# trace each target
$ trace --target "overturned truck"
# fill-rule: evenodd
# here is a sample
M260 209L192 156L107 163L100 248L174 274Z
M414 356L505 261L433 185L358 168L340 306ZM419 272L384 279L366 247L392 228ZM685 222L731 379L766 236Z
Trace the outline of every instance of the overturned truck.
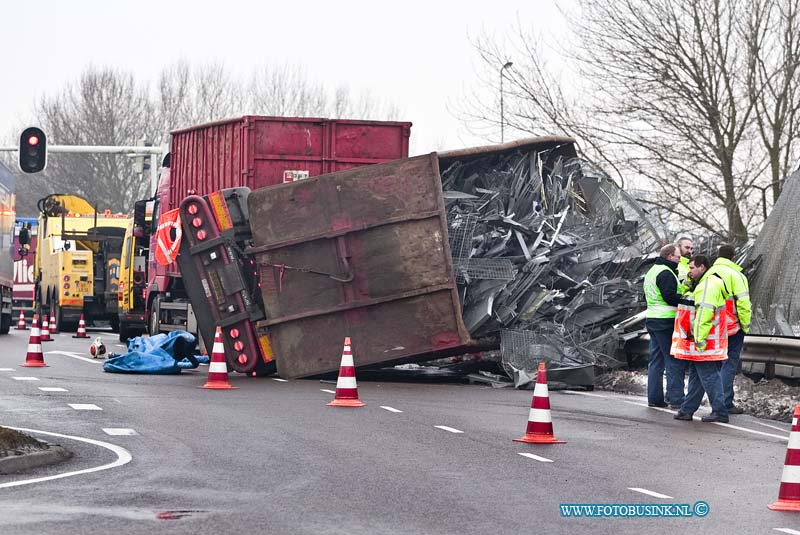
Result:
M637 282L644 265L662 240L639 207L599 170L578 158L572 138L549 137L523 140L509 144L425 155L331 174L256 190L238 188L183 199L180 209L183 233L179 263L204 340L212 340L215 327L222 328L229 367L243 373L277 373L286 378L306 377L338 370L344 336L352 338L358 366L383 366L500 347L511 369L535 369L535 360L552 360L564 364L592 364L599 359L611 359L619 341L612 325L643 308Z

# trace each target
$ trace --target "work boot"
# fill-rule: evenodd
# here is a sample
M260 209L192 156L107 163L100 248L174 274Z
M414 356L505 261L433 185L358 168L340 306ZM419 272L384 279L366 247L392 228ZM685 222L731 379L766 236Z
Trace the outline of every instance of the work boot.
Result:
M691 421L693 420L693 416L679 411L679 412L674 415L673 418L677 420L686 421Z
M675 410L679 410L681 406L681 404L669 404L669 408Z
M701 422L713 422L728 423L729 419L727 415L723 416L713 412L708 415L701 417Z
M733 406L728 408L728 413L731 414L742 414L745 412L744 411L741 407L737 406Z
M666 403L662 402L663 403L648 403L648 407L652 407L665 408L668 406Z

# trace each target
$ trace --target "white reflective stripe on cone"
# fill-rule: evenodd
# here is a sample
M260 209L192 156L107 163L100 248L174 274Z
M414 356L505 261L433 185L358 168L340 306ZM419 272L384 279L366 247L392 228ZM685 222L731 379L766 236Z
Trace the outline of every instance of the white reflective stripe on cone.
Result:
M552 422L550 410L548 409L539 409L531 408L529 414L529 421L543 423L550 423Z
M791 449L800 450L800 432L792 432L789 437L787 449Z
M350 367L354 367L354 363L352 354L343 353L341 361L341 365L339 366Z
M351 346L349 345L344 345L343 348L343 352L352 353Z
M209 373L227 373L227 368L225 362L211 362L209 366Z
M795 427L796 426L798 421L797 418L793 418L792 421L792 427Z
M340 376L337 381L336 388L347 388L352 389L357 388L357 383L355 377L344 377Z
M217 353L224 354L225 352L222 342L215 342L213 345L212 350L212 354Z
M800 466L792 465L785 465L784 468L781 480L782 483L800 483Z
M42 353L42 347L40 344L34 345L30 345L29 343L27 350L28 353Z
M548 397L548 388L547 384L543 383L536 383L533 395L535 397Z

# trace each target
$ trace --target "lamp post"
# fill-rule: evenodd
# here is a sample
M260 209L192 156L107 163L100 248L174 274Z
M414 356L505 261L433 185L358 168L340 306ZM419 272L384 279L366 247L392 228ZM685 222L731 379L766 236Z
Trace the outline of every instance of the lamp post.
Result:
M505 142L504 141L504 99L503 86L504 70L510 68L513 64L510 60L501 67L500 72L500 115L501 137L501 143Z

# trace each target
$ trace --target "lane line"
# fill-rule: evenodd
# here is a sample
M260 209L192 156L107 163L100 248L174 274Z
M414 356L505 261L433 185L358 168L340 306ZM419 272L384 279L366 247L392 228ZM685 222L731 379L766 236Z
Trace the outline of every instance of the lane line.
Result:
M0 371L15 371L15 369L13 368L0 368Z
M536 460L540 462L549 462L551 463L555 461L542 457L529 453L518 453L518 455Z
M463 433L463 431L453 428L446 426L444 426L438 425L433 427L456 434Z
M381 406L379 407L390 412L397 413L401 413L404 411L400 410L399 410L389 406Z
M112 436L126 436L139 435L134 429L128 428L101 428L105 433Z
M571 392L578 395L598 397L615 400L630 404L660 411L672 414L676 414L677 411L666 408L654 407L649 407L646 403L633 401L624 399L620 399L614 396L605 396L593 394L585 392L571 391L564 391L561 393L567 393ZM712 422L716 425L744 432L766 437L775 438L788 442L789 436L783 436L747 428L728 423ZM699 420L699 416L693 416L693 420ZM767 424L759 424L769 427ZM782 429L774 428L782 431Z
M104 409L94 404L78 404L68 403L67 405L76 410L82 410L101 411Z
M800 535L800 531L795 530L788 528L774 528L774 530L791 535Z
M786 430L782 428L775 426L767 424L766 424L756 421L751 422L762 426L769 428L784 432L786 432Z
M13 376L12 379L19 381L37 381L41 380L37 377L25 376Z
M673 497L652 491L642 488L627 488L633 491L642 493L653 497L665 499L674 499Z
M335 391L330 390L326 389L321 389L322 392L324 392L328 393L333 394L335 395Z
M288 382L288 380L280 378L272 378L273 381L282 382Z
M115 344L114 343L115 347L120 347L126 349L127 349L127 346L122 344Z
M39 390L46 392L68 392L68 390L64 388L58 387L38 387Z
M101 363L105 359L93 359L82 356L77 353L58 350L53 351L49 351L44 354L57 354L67 356L75 359L97 364Z
M559 392L563 394L576 395L580 395L590 397L594 397L608 399L612 399L611 396L596 394L588 392L578 391L564 390Z
M8 488L74 476L101 471L125 465L132 460L131 454L125 449L119 446L109 443L91 439L26 428L8 427L21 432L39 434L61 438L75 440L109 449L117 455L116 461L103 465L91 468L49 476L0 484L0 488Z

